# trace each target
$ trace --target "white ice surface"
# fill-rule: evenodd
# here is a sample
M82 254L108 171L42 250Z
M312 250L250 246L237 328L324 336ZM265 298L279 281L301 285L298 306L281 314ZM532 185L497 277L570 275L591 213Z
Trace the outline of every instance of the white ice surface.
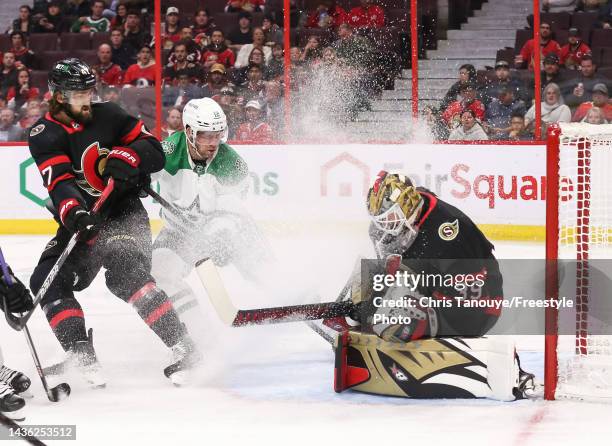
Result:
M173 388L161 372L170 360L166 349L140 320L134 310L105 290L102 273L90 288L78 295L89 327L93 327L95 345L109 383L105 390L90 390L75 377L65 377L72 387L72 396L57 404L47 402L22 335L0 323L0 339L7 364L31 376L35 398L26 403L27 424L77 424L77 442L62 443L85 445L213 445L217 444L280 445L327 445L341 442L365 444L516 445L609 445L612 440L612 405L558 401L500 403L482 400L422 401L366 395L349 391L339 394L333 392L333 360L330 346L302 324L227 329L217 321L193 276L191 282L202 297L202 312L190 325L205 353L205 364L192 388ZM335 233L332 237L278 237L271 240L283 269L274 277L278 290L264 294L242 281L234 270L222 271L236 304L246 308L302 302L317 293L331 300L342 286L357 254L372 255L366 241L356 243L354 238ZM1 236L0 244L10 264L21 279L26 282L48 237ZM61 350L39 309L29 325L44 365L61 358ZM524 367L542 375L543 337L534 336L517 338ZM543 246L515 243L497 243L497 256L503 258L535 258L543 256Z

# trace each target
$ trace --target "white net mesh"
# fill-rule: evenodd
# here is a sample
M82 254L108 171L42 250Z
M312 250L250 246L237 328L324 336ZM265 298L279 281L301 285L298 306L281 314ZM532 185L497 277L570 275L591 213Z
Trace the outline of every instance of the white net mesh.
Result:
M612 259L612 125L566 124L561 126L559 176L559 259L577 260L562 272L564 287L570 288L576 301L572 321L560 321L560 333L557 351L559 370L556 397L591 399L612 399L612 326L612 290L609 284L612 279L600 266L596 259ZM568 335L573 329L567 329L568 323L575 328L575 334Z

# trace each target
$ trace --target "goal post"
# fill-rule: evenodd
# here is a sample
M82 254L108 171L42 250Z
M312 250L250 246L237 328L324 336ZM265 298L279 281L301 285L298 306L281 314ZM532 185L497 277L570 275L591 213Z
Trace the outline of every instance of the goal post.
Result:
M569 282L572 286L574 329L560 328L560 311L552 307L546 308L545 335L545 399L570 398L612 401L612 313L612 290L607 287L612 278L593 265L599 260L612 259L612 124L596 125L577 123L550 126L547 136L546 236L546 299L559 298L561 267L566 286ZM593 280L603 276L605 280Z

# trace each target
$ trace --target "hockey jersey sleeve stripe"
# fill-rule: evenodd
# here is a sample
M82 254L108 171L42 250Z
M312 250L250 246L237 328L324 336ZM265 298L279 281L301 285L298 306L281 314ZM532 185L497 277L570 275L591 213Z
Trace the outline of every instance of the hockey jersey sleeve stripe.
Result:
M121 138L121 143L126 145L131 143L133 142L144 133L144 123L140 120L139 120L132 130L125 135Z
M167 300L166 301L150 313L148 317L146 318L145 323L149 326L151 326L165 314L173 308L172 303Z
M47 186L47 190L50 192L54 189L59 182L75 178L74 174L69 173L65 173L67 174L62 175L55 179L54 179L52 183Z
M61 164L66 163L70 165L71 163L70 159L68 156L64 155L59 155L51 158L45 161L38 166L39 171L43 174L43 171L51 166L55 166Z

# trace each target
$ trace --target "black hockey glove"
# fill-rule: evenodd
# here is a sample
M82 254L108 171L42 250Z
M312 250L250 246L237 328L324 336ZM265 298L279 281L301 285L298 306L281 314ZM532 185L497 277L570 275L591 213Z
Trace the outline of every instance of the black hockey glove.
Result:
M13 313L22 313L31 310L33 307L33 301L30 292L19 279L16 279L9 267L9 274L13 284L9 287L6 282L6 278L0 273L2 277L0 280L0 310L5 311L4 302L6 300L9 311Z
M82 240L89 240L96 233L94 228L98 221L96 217L88 212L76 199L66 199L60 204L59 211L59 217L62 223L69 231L74 233L82 231L83 235Z
M107 161L102 175L106 182L111 176L115 181L113 195L122 195L128 191L137 189L142 186L139 166L140 162L140 158L136 152L129 148L125 147L114 147L107 157Z

